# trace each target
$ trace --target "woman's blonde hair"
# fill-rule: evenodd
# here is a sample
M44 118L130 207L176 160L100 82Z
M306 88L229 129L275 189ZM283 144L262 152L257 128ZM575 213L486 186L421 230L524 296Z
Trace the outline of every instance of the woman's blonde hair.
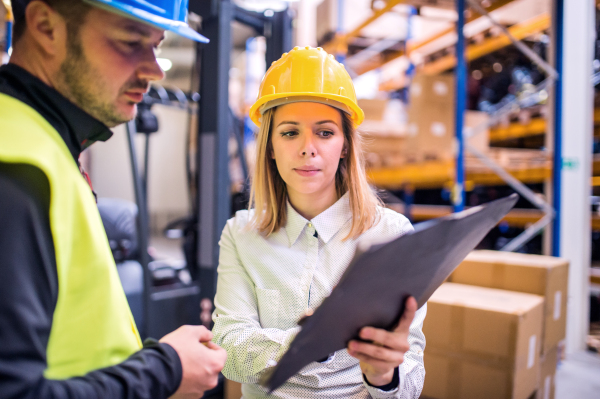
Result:
M272 152L271 131L273 116L276 108L271 108L264 112L256 143L257 148L256 157L256 163L251 184L250 201L249 209L254 208L253 225L263 234L267 236L276 231L286 224L287 190L285 183L279 174L275 160L270 156ZM362 139L360 134L353 125L349 116L344 112L340 111L342 118L342 128L344 135L344 148L347 155L341 159L335 178L336 188L338 199L349 191L349 201L352 214L352 224L350 232L344 239L356 238L377 223L378 219L377 207L381 202L368 184L366 177L362 148Z

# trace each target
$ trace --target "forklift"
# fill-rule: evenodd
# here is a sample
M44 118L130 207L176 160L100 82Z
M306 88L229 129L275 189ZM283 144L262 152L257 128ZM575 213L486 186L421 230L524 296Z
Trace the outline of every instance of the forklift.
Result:
M229 173L228 143L232 135L236 139L245 179L248 182L248 169L244 159L243 123L230 111L228 93L230 61L232 45L232 22L236 21L251 28L256 35L266 37L266 66L270 64L292 48L292 31L293 11L289 9L261 13L245 10L229 0L190 0L189 10L202 18L200 33L210 39L210 44L196 45L196 72L197 91L187 94L177 90L167 90L155 84L139 106L137 118L126 125L136 204L118 200L101 199L98 204L124 289L141 336L159 338L185 324L212 326L213 301L216 289L219 249L218 242L223 228L236 209L247 206L247 192L241 201L232 197ZM198 118L196 141L195 171L188 167L188 178L193 201L191 214L186 218L169 223L164 232L169 236L183 238L184 263L152 259L148 252L149 232L149 219L147 195L148 149L151 137L158 129L159 121L151 109L158 104L177 107L196 113ZM134 139L137 134L145 134L144 168L140 171ZM203 398L223 398L223 383L205 394Z

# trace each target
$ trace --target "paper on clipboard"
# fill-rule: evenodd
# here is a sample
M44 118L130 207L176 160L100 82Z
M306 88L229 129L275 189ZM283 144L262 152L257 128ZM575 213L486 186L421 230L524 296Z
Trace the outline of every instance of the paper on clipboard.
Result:
M276 366L263 376L260 382L272 392L309 363L324 358L329 354L345 348L350 340L358 337L359 330L365 326L388 329L393 328L404 311L404 300L410 296L414 296L420 308L468 254L509 211L516 203L518 195L513 195L457 213L416 225L414 231L387 243L373 246L365 250L358 250L337 286L316 310L312 316L303 321L301 330Z

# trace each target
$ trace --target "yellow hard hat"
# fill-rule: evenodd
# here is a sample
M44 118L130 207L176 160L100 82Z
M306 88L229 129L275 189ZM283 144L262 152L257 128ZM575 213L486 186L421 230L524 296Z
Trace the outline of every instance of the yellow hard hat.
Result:
M308 46L303 48L296 47L288 53L284 53L281 58L273 63L266 73L261 83L257 100L250 109L249 114L251 119L259 127L261 123L261 115L268 109L291 102L306 101L320 102L340 109L348 113L355 126L360 125L364 118L364 113L357 103L354 87L351 79L344 66L336 61L333 55L329 55L322 48L312 48Z

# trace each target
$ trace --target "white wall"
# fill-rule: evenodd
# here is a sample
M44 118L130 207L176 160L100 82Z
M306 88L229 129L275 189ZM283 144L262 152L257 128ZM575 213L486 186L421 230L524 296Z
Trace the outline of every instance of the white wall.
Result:
M149 189L149 208L153 230L161 229L167 221L189 214L189 205L185 166L185 144L187 128L187 112L182 110L163 106L156 106L152 109L158 117L160 130L150 136ZM105 143L96 143L90 149L90 174L95 190L99 197L111 197L135 201L125 125L113 129L115 135ZM141 164L144 144L144 136L138 133L136 143L138 158Z

